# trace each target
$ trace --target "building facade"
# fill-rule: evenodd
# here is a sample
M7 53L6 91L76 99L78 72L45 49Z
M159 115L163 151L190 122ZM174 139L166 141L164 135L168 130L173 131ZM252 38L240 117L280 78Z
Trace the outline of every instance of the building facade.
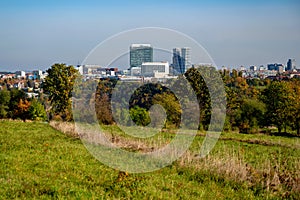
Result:
M145 77L159 77L168 76L169 74L169 63L167 62L146 62L142 64L141 69L141 75Z
M174 48L173 51L173 71L174 75L183 74L191 67L192 67L191 62L191 51L189 47L185 47L183 48Z
M250 71L256 71L257 69L257 67L255 66L251 66L249 67Z
M267 69L271 71L278 71L280 73L284 72L284 66L281 64L276 63L272 64L268 64L267 66Z
M36 79L42 79L43 77L43 72L40 70L35 70L31 73L33 73L33 78Z
M294 59L288 59L287 66L287 71L292 71L296 69L296 60Z
M130 71L130 75L133 76L141 76L141 67L131 67Z
M137 67L141 67L142 63L145 62L153 62L153 49L151 45L149 44L132 44L130 47L130 68Z
M25 71L17 71L15 72L16 78L26 78L26 74Z

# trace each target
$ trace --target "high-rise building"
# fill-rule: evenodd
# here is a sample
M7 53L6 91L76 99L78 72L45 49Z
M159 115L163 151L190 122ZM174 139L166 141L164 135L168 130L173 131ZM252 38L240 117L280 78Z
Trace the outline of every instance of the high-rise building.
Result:
M287 63L287 71L291 71L295 69L296 69L296 60L294 59L289 59Z
M179 74L183 74L191 67L192 67L191 63L191 59L190 48L189 47L185 47L183 48L174 48L173 51L173 72L175 75Z
M153 62L153 49L151 45L149 44L132 44L130 47L130 68L135 67L141 67L142 63L147 62Z

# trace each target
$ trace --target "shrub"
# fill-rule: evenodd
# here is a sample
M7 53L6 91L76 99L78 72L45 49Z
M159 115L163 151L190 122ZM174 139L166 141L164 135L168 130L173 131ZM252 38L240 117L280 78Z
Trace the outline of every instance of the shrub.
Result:
M37 100L35 99L33 99L30 106L28 110L29 116L30 119L38 121L43 121L47 120L47 115L43 105Z

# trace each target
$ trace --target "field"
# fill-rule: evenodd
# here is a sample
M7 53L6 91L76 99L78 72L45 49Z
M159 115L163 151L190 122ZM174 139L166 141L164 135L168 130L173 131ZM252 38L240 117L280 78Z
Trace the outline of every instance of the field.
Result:
M68 199L127 199L131 198L140 199L246 199L299 199L300 193L300 145L299 138L290 137L259 135L250 135L230 133L224 133L211 154L202 160L194 156L203 140L203 136L197 135L189 151L181 158L170 166L151 173L135 174L123 173L102 164L89 153L80 140L56 130L46 123L9 121L0 121L0 199L26 198L31 199L49 199L53 198ZM169 133L164 133L161 137L169 139Z

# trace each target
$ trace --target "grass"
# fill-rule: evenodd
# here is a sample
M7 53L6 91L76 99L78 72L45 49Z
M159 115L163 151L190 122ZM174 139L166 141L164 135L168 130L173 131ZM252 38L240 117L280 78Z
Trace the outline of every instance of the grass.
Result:
M169 166L154 172L139 174L129 174L112 169L102 164L89 153L79 139L72 134L72 127L67 124L59 128L65 129L66 135L54 129L46 123L28 122L0 121L0 199L13 199L17 198L26 199L126 199L212 199L279 199L283 198L292 199L298 199L300 194L300 180L299 176L300 160L299 140L295 138L290 138L259 135L223 134L210 155L203 159L195 157L203 140L202 136L196 137L189 151L181 158ZM168 133L163 133L157 138L167 142L171 138ZM56 127L60 124L51 124ZM153 142L147 143L152 146Z

